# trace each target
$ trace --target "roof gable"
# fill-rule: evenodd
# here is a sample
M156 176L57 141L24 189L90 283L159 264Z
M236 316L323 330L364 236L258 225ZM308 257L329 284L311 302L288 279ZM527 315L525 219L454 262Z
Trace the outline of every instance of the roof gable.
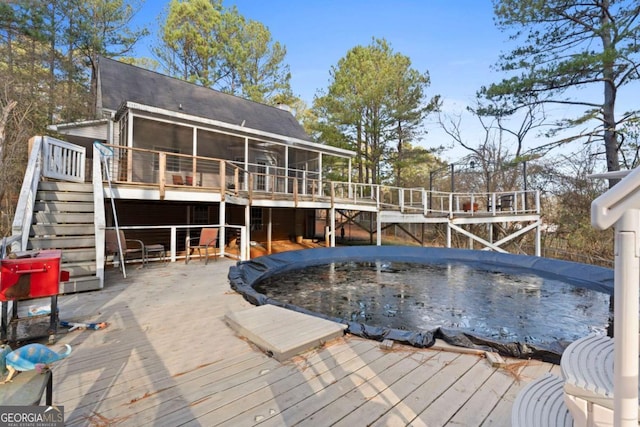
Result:
M107 58L101 57L98 66L100 95L98 98L101 102L100 108L116 111L123 103L128 101L168 110L219 121L301 140L311 141L311 139L290 112L279 108L255 102L144 69Z

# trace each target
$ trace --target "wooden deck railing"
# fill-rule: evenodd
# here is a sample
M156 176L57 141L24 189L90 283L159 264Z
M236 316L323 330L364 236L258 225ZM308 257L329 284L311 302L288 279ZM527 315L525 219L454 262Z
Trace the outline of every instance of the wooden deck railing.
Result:
M51 178L74 182L85 182L85 174L86 148L50 137L42 136L43 165L42 170L43 176Z
M248 165L253 169L261 171L249 171L239 167L240 163L219 159L112 145L107 145L115 151L110 166L112 179L115 184L142 184L158 186L162 197L167 189L204 189L244 197L250 200L290 200L297 204L302 201L324 202L328 204L357 205L370 209L398 211L405 213L445 216L491 214L496 215L532 213L539 213L539 200L537 191L522 191L479 193L453 193L430 191L423 188L404 188L391 186L322 180L319 173L287 168L259 165Z

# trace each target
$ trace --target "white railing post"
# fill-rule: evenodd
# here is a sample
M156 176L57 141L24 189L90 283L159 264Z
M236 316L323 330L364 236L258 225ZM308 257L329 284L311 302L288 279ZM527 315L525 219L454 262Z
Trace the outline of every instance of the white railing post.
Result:
M427 195L427 191L424 189L422 189L422 199L423 211L423 215L425 215L426 216L428 212Z
M96 247L96 276L100 283L99 287L101 290L104 286L105 245L105 230L106 224L103 182L102 168L103 162L102 152L94 143L93 150L92 175L92 181L94 201L94 228ZM104 160L104 167L107 168L107 162ZM110 197L114 197L111 193Z
M332 206L330 209L330 222L331 226L330 235L330 247L335 247L335 234L336 222L335 207Z
M248 247L246 226L242 226L240 229L240 260L244 261L248 259L247 255L248 251Z
M379 212L376 215L376 245L381 247L382 243L382 225Z
M171 262L176 262L177 256L176 258L177 252L177 227L173 225L170 229L170 251L171 255L170 258Z
M638 345L638 311L640 306L638 300L640 295L638 281L640 270L639 246L640 215L638 210L634 209L625 212L616 224L615 247L614 303L614 426L638 426L638 360L639 356Z

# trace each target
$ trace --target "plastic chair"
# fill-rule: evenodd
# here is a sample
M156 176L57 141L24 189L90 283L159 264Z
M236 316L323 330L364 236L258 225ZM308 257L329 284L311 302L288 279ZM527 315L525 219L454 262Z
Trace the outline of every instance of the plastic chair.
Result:
M213 255L217 256L217 244L219 229L215 228L202 228L200 236L197 245L192 245L190 236L186 236L186 256L185 263L187 264L190 259L192 250L197 249L200 259L202 256L202 250L204 250L205 256L205 265L208 264L209 254L209 249L213 248Z
M122 261L124 264L130 254L139 253L144 265L145 259L145 245L141 240L133 239L126 239L124 232L125 231L119 230L120 240L122 247ZM111 254L115 255L120 253L120 249L118 246L117 230L105 230L105 236L106 250L107 254ZM132 246L129 244L135 244Z

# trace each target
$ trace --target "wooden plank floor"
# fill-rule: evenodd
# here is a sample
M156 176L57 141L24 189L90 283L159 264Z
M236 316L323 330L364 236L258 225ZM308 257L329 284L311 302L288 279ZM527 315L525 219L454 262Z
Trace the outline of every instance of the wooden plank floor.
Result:
M60 319L78 322L110 322L104 330L84 330L60 333L55 347L70 343L73 349L71 356L54 365L54 404L64 406L66 425L180 426L294 426L410 426L509 426L512 404L518 391L529 381L548 372L559 372L558 367L547 363L509 359L507 368L494 368L481 356L394 345L390 351L381 349L379 343L347 335L281 363L267 356L246 340L240 338L223 322L226 312L248 309L250 305L229 288L227 274L232 261L221 260L205 265L197 260L187 265L176 263L163 267L156 264L144 269L129 266L127 280L116 271L108 271L105 290L60 296Z

